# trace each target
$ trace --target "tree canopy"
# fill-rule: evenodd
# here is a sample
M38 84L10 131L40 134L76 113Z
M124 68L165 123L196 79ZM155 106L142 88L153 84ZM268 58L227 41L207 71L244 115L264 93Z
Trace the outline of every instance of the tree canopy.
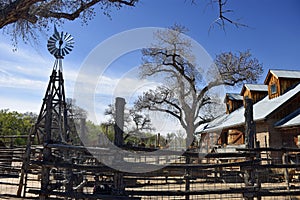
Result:
M37 115L32 113L19 113L15 111L10 111L7 109L3 109L5 110L0 110L0 135L3 136L19 136L23 135L27 136L30 132L31 128L35 121L37 117ZM15 144L19 145L21 144L25 144L26 140L19 138L15 139Z
M80 18L84 24L86 23L94 18L101 10L104 14L109 16L110 11L113 9L119 9L125 6L133 7L143 0L79 0L81 1L68 0L0 0L0 29L5 29L7 33L11 35L14 41L21 37L25 41L36 38L36 32L43 32L51 27L54 23L61 24L65 21L71 21ZM226 8L227 0L207 0L207 4L217 4L218 10L217 18L212 23L210 29L215 25L217 25L224 28L226 23L232 24L238 27L241 26L246 26L232 19L225 15L233 11ZM190 0L191 3L196 3L196 0Z
M85 23L92 19L96 14L98 9L102 10L108 16L110 9L115 8L119 9L123 6L134 6L139 0L79 0L81 1L66 0L0 0L0 29L7 28L7 32L13 36L16 39L21 36L24 41L36 37L35 31L43 32L45 30L49 30L49 25L53 25L54 23L61 24L66 20L74 20L80 17L84 23Z

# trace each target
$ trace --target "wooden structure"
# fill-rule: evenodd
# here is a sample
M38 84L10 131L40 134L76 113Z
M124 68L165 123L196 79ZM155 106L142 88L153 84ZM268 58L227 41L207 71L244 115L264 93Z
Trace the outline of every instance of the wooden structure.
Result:
M300 83L300 71L279 70L278 70L269 70L269 71L264 82L264 84L268 86L268 90L269 98L271 99L279 96L283 94L290 89L296 85Z
M263 85L254 85L263 90L268 89L269 93L270 93L270 88L273 83L272 80L277 80L278 86L281 92L277 94L276 100L268 97L276 97L272 94L269 94L264 98L256 102L254 102L262 97L264 93L253 92L247 83L243 86L242 93L245 97L247 96L253 99L254 103L253 107L254 111L254 120L256 124L256 136L259 143L260 147L291 147L295 148L299 146L300 124L300 79L295 77L300 77L300 71L274 70L270 70L265 82L270 85L261 86ZM240 145L244 143L245 133L244 112L245 108L242 107L207 124L205 128L198 132L202 134L215 134L218 132L222 133L217 143L219 146L234 145ZM282 161L281 155L276 152L271 152L269 156L273 158L273 162L281 163Z
M69 160L69 151L63 151L54 153L48 145L55 143L61 143L66 144L71 142L72 138L68 121L68 111L66 103L62 65L63 55L55 54L56 58L47 88L45 94L40 112L36 123L33 128L28 140L22 171L18 192L19 197L22 190L25 192L27 184L29 166L32 160L37 158L32 155L36 153L32 151L34 145L41 145L40 155L37 157L44 162L52 162L56 159L64 158L65 160ZM47 191L49 190L50 180L50 167L46 165L41 165L41 190L45 192L41 194L41 199L47 198ZM66 190L70 190L72 183L70 179L65 184ZM66 172L66 177L69 177L68 172Z
M239 108L243 105L243 97L241 95L234 93L226 93L226 95L224 99L224 103L226 104L226 114L228 114L234 111Z
M240 95L244 97L242 98L245 99L247 97L253 100L253 103L255 103L259 101L268 95L268 87L267 85L257 84L244 84L241 91Z
M300 172L300 164L292 162L291 156L296 152L300 153L299 148L254 148L248 149L244 148L238 149L234 152L216 153L203 154L196 152L187 152L183 155L178 157L173 162L159 170L141 174L135 173L123 173L125 190L123 195L113 195L110 189L113 184L113 176L117 171L99 163L89 154L90 150L99 151L97 148L90 148L87 152L87 148L78 146L58 144L50 144L49 148L62 151L68 151L70 155L77 155L77 161L71 164L65 161L47 162L36 160L31 160L28 186L22 199L37 199L40 194L44 192L40 189L41 175L40 177L41 166L46 165L51 168L51 184L49 185L48 198L63 199L138 199L187 199L228 199L249 199L266 197L289 198L296 198L300 196L300 184L299 180ZM16 164L22 157L16 154L12 163L11 171L7 171L5 176L0 175L0 198L15 198L16 190L18 184L20 169ZM286 162L282 164L270 164L270 162L263 162L259 155L267 152L274 152L283 153ZM64 192L65 172L69 170L73 171L73 183L76 183L69 192ZM160 156L158 165L164 162L164 159L177 153L172 151L165 151ZM185 189L186 176L185 172L187 168L189 171L189 190ZM251 184L248 183L250 179L245 180L246 174L252 174L253 178ZM142 158L144 163L155 163L148 157ZM193 162L187 165L183 162L188 156ZM112 156L116 153L108 149L106 152ZM38 154L40 150L37 148L32 150ZM143 151L147 149L135 149L135 151ZM0 155L4 154L0 148ZM15 152L16 149L10 149Z

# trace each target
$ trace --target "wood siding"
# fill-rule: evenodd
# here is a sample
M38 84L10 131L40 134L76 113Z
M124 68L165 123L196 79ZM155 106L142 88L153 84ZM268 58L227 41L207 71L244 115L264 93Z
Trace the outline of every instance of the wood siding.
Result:
M279 79L273 75L272 74L268 84L268 91L269 97L270 99L280 96L280 88ZM272 93L272 85L275 85L276 87L276 92L273 91Z
M241 100L232 100L228 99L226 103L226 113L228 114L234 111L239 108L243 105L243 101Z
M269 98L271 99L279 96L283 94L289 90L291 88L299 83L300 83L300 79L290 78L278 78L272 74L271 75L269 79L268 86L268 90ZM272 85L276 85L276 93L272 93Z
M243 95L244 100L247 97L251 98L253 101L253 103L255 103L259 101L265 97L267 96L267 90L266 92L262 91L251 91L248 89L246 89Z
M297 109L299 108L300 102L300 92L296 95L278 109L267 118L266 123L268 125L270 141L270 147L296 147L295 138L297 134L295 131L283 130L274 127L274 124L280 120L293 112ZM280 159L281 155L274 152L272 156L272 158L276 158Z
M280 95L284 94L287 91L291 88L296 85L300 82L300 79L296 79L284 78L279 78L280 90Z

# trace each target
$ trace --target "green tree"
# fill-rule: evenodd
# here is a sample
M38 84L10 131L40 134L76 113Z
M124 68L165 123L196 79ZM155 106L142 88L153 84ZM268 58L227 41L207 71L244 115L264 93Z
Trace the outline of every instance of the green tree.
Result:
M87 131L88 135L87 133L88 141L94 142L93 143L97 144L98 138L100 133L102 133L102 130L100 125L97 125L92 122L93 121L88 120L86 123Z
M7 109L2 109L4 110L0 110L0 135L3 136L15 136L28 135L30 132L32 126L37 116L35 114L31 113L24 113L26 114L19 113L15 111L10 111ZM26 143L26 139L18 138L14 141L16 145L23 145Z

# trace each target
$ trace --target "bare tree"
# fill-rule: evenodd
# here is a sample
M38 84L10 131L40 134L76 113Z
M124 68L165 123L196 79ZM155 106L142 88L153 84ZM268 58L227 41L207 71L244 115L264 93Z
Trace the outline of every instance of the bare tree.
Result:
M157 32L155 36L158 42L152 47L142 50L143 56L143 64L141 68L141 78L156 76L163 77L164 82L163 86L159 86L154 90L150 90L139 96L135 104L136 109L140 110L147 109L153 111L167 113L179 120L187 135L187 145L191 144L196 128L202 124L210 121L217 116L212 112L216 105L220 105L220 97L216 97L212 90L214 88L221 85L227 85L232 86L246 81L255 82L262 72L262 66L256 59L252 57L249 51L236 55L230 52L221 54L216 57L216 63L217 67L220 71L219 75L210 72L213 76L209 82L205 82L201 72L194 60L191 50L191 42L187 39L182 38L182 34L186 32L186 28L176 25L171 29Z

